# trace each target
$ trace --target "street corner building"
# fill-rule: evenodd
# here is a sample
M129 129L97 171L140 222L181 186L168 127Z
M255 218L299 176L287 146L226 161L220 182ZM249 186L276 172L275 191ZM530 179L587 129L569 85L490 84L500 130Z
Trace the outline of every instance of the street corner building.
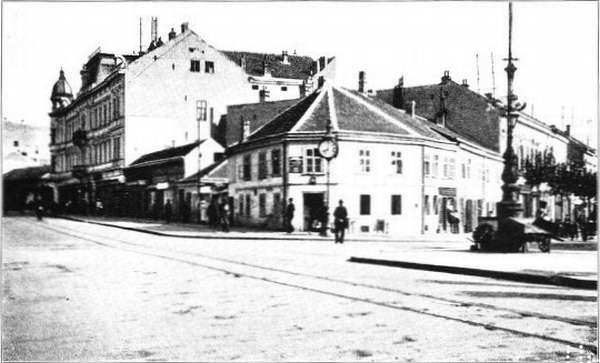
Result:
M179 34L172 28L164 40L157 33L157 19L153 19L150 45L145 52L124 55L104 52L99 48L90 55L81 69L81 90L74 94L62 69L51 93L51 172L47 181L49 186L55 190L55 202L62 208L68 206L74 212L93 212L98 205L103 213L111 215L132 215L145 208L137 206L134 213L124 201L132 199L125 195L131 191L130 184L140 187L139 175L134 173L134 180L128 180L124 169L133 164L143 155L200 141L204 147L215 148L214 142L204 143L209 139L225 146L226 111L228 105L299 98L311 93L316 87L316 80L321 76L335 77L335 58L320 57L316 60L284 51L280 54L253 53L240 51L226 51L215 49L201 38L183 22ZM182 178L211 166L215 161L211 152L198 152L193 171L186 168ZM199 191L190 191L193 195L190 205L199 205ZM156 188L157 181L144 180L148 188Z
M238 224L281 228L283 222L282 213L289 198L293 198L296 212L292 223L299 230L308 231L315 228L315 220L319 220L325 205L332 211L341 199L349 212L349 229L351 233L388 233L392 235L413 235L429 233L457 233L465 230L465 222L461 223L458 208L459 201L467 201L462 219L469 219L468 228L476 224L477 208L499 201L502 158L497 151L461 136L416 114L395 108L364 89L365 73L360 73L358 91L338 87L328 80L320 79L317 91L294 102L275 102L267 104L235 105L229 107L228 116L239 124L227 123L231 128L227 150L229 177L229 194L234 200L234 217ZM338 143L339 154L328 163L319 153L318 144L327 132L328 124ZM468 161L475 167L496 176L485 178L456 173L456 165Z

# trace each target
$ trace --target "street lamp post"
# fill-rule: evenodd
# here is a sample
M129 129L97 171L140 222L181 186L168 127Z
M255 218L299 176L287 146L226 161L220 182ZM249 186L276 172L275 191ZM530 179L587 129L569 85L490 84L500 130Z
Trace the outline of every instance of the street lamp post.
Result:
M327 161L326 182L326 193L324 202L325 210L324 212L328 214L329 212L330 190L330 163L331 159L337 157L338 151L338 144L336 136L332 134L332 129L331 120L327 119L326 134L322 138L319 143L318 149L321 156ZM327 236L327 227L323 225L322 231L322 235ZM323 218L326 220L327 218Z
M200 173L201 167L201 138L200 140L201 132L201 124L202 120L198 119L198 161L197 166L198 164L197 171L197 216L198 224L202 223L201 222L201 177Z
M519 59L512 58L512 2L509 2L509 40L508 59L507 57L508 64L505 69L507 76L507 100L505 109L503 110L507 120L507 144L506 149L503 155L504 161L504 166L502 174L502 200L497 204L498 230L498 238L502 245L514 244L514 237L511 232L511 227L508 218L520 216L523 209L521 205L518 201L518 195L519 187L515 184L518 178L517 167L517 157L512 146L513 140L513 131L519 116L519 112L525 108L525 104L522 105L517 102L518 97L513 92L513 85L514 75L517 69L513 62Z

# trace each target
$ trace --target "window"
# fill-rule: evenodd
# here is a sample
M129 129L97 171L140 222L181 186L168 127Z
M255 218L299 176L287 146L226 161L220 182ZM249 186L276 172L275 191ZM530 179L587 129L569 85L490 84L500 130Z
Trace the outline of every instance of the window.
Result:
M471 178L471 159L469 159L467 160L466 171L466 178L469 179Z
M260 152L258 155L258 179L265 179L267 176L267 169L266 152Z
M116 160L120 159L120 152L121 154L120 145L120 137L117 137L113 139L113 159Z
M210 61L206 61L205 64L205 73L215 73L215 69L214 62Z
M200 72L200 61L198 60L191 60L190 65L190 71L193 72Z
M259 86L257 85L252 85L252 89L254 90L258 90L259 88Z
M197 117L197 121L206 121L207 119L207 101L205 100L197 100L196 105Z
M430 206L429 195L425 195L424 198L424 211L426 215L430 215Z
M251 213L251 196L250 194L246 194L246 201L245 205L246 211L246 215L249 217Z
M273 195L273 199L272 212L274 217L277 219L281 212L281 206L280 208L281 202L281 197L280 193L274 193Z
M423 166L424 170L424 175L427 177L429 177L431 173L430 166L430 156L427 154L425 155L424 156Z
M259 217L265 217L266 215L266 194L264 193L260 193L259 196Z
M272 176L280 176L281 174L281 150L279 149L275 149L271 151L271 166Z
M370 172L370 150L359 150L359 156L361 172L366 173Z
M251 155L245 155L243 161L243 180L247 181L251 180Z
M438 199L436 194L434 197L433 195L433 204L434 214L437 215L438 213Z
M211 126L214 121L214 109L212 106L210 109L210 118Z
M402 212L402 202L401 195L392 195L391 198L391 214L394 215L400 215Z
M13 146L16 147L20 146L19 145L19 141L18 140L14 140L13 142Z
M322 172L321 161L321 157L319 156L317 148L310 148L305 150L306 160L306 173L320 173Z
M116 119L119 117L119 97L114 97L113 100L113 118Z
M443 178L449 178L449 161L447 157L444 157L443 162Z
M370 215L370 195L360 195L360 215Z
M103 106L103 124L105 124L108 119L108 115L107 113L108 111L106 103L104 103Z
M454 158L450 158L449 161L449 178L453 180L454 178L455 180L455 160Z
M241 194L238 196L239 214L239 215L243 215L244 213L244 196L245 195Z
M287 91L287 86L282 86L281 89L281 91Z
M109 99L109 101L107 101L108 107L108 120L112 120L113 119L112 108L112 104Z
M395 172L398 174L402 174L402 170L403 164L402 166L401 152L396 152L392 151L391 154L392 161L392 165L395 165Z
M432 176L437 179L438 173L439 156L434 154L433 160L432 172Z

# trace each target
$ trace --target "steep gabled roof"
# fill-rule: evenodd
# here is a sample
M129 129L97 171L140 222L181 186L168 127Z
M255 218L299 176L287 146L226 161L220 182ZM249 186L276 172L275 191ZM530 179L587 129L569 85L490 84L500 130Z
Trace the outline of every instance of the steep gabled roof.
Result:
M258 53L239 51L224 51L220 51L239 66L243 56L245 60L245 70L249 75L260 76L264 76L264 64L266 64L272 76L278 78L305 79L311 76L313 60L311 57L306 56L288 55L288 63L283 63L283 59L282 55L262 53Z
M261 128L249 135L248 141L256 140L277 135L286 134L321 132L325 131L329 120L331 120L333 131L358 133L365 132L371 134L381 133L381 134L432 139L438 141L445 141L445 139L424 125L425 120L411 117L402 111L397 110L381 101L364 95L360 93L329 85L325 85L275 117Z
M130 166L137 165L144 163L150 162L177 157L182 157L186 155L194 149L200 144L206 140L202 140L200 143L197 141L187 144L176 147L173 147L161 150L143 155L130 164Z

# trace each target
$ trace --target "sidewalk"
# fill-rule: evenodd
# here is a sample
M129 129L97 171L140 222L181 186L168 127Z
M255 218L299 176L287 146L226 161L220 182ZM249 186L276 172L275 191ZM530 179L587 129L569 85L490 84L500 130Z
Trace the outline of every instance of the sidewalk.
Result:
M490 253L469 251L455 244L444 246L436 245L435 248L398 251L373 250L363 251L351 257L349 262L372 264L378 265L485 277L530 283L564 286L574 288L595 290L597 286L598 274L598 256L596 251L560 250L549 253L534 252L522 253Z
M329 242L333 242L333 234L329 232L329 237L322 237L316 232L294 232L290 234L280 231L268 231L245 227L231 227L229 232L222 232L220 228L214 230L203 224L191 224L175 223L167 224L162 221L147 219L141 219L108 217L61 215L60 218L136 231L151 234L171 237L215 239L243 239L254 240L258 239L275 240L307 240L316 241L320 240ZM345 241L354 242L398 242L402 241L421 242L463 242L468 249L470 234L445 234L406 236L399 237L380 233L346 233Z
M598 267L597 242L566 241L562 242L553 241L551 253L532 252L526 253L489 253L469 251L470 241L470 234L427 235L395 237L382 234L347 234L346 241L352 242L395 242L380 248L356 248L348 261L354 263L361 263L485 277L529 283L555 285L583 289L597 289ZM230 232L214 231L205 225L185 224L178 223L166 224L155 220L73 216L62 215L61 218L169 237L210 239L266 240L315 241L332 242L333 237L320 237L318 233L296 232L291 234L275 231L263 231L250 228L232 227ZM415 244L401 242L425 242Z

